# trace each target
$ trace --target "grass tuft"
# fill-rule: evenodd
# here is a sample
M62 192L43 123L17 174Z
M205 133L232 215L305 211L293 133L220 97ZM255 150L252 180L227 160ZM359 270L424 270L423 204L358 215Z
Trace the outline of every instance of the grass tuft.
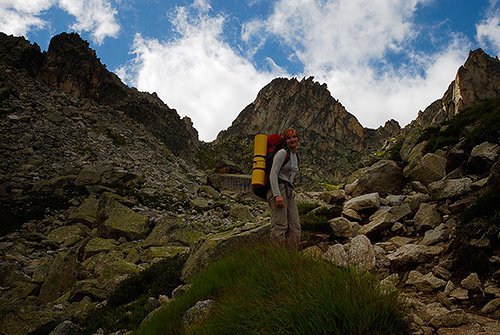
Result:
M336 267L324 261L310 258L298 252L266 245L260 245L251 247L245 247L214 263L194 279L191 287L181 296L172 301L142 325L134 334L181 334L252 334L256 335L275 334L302 334L306 335L323 334L408 334L408 328L404 318L402 305L396 291L385 292L380 287L376 278L369 273ZM215 299L215 307L204 321L185 330L181 321L183 314L199 300Z

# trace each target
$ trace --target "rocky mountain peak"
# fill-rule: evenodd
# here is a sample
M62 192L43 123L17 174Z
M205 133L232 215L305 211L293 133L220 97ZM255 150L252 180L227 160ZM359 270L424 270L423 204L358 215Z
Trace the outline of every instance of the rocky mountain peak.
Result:
M199 147L198 132L189 124L182 120L175 109L169 108L157 95L138 91L125 85L115 74L107 70L106 66L101 63L94 50L89 47L89 43L85 41L76 33L62 33L53 37L51 41L47 52L41 52L37 44L32 45L23 38L10 36L0 33L0 61L15 68L27 70L28 74L53 91L63 92L76 100L88 99L100 105L109 107L126 113L126 115L142 125L152 134L166 144L173 153L188 160L192 160Z
M440 124L448 120L455 115L461 110L470 106L476 103L480 100L497 97L500 93L500 62L498 58L489 56L480 48L470 52L466 62L458 70L455 79L450 85L442 98L434 102L422 112L420 112L415 122L419 126L426 127L433 124Z
M326 84L315 81L312 76L299 81L295 78L277 78L273 80L260 91L254 101L244 109L227 130L220 133L213 146L217 152L225 152L227 159L241 165L245 169L249 169L251 150L248 150L255 134L260 133L279 133L290 126L298 129L300 136L302 161L305 165L310 167L312 177L331 179L340 178L357 165L363 153L384 143L388 136L392 136L399 131L399 125L394 121L389 122L378 130L365 129L352 114L350 114L340 102L332 96ZM249 154L235 157L234 152L239 153L244 152Z

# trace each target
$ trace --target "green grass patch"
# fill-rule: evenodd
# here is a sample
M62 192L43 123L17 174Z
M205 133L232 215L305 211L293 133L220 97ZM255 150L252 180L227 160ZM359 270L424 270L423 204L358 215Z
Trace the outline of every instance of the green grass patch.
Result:
M323 206L314 209L300 216L300 211L299 210L300 223L303 231L331 233L331 228L329 224L329 221L334 218L340 216L342 211L341 207L335 206Z
M259 245L240 249L213 264L195 278L190 288L182 296L177 297L141 326L134 334L138 335L173 334L232 334L252 334L256 335L275 334L313 335L318 334L407 334L408 330L403 313L404 309L396 291L384 292L375 277L369 273L336 267L325 261L310 258L298 252L266 245ZM181 321L183 314L198 301L215 299L215 307L201 323L185 329Z

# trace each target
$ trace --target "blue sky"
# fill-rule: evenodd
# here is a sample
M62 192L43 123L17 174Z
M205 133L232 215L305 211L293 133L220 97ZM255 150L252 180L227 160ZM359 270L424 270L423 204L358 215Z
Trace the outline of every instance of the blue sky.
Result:
M156 92L169 107L175 108L180 115L191 117L202 141L212 141L221 130L226 129L241 111L254 100L259 90L277 76L302 78L312 76L321 83L326 83L333 97L339 100L365 127L376 128L393 118L403 126L415 118L418 112L442 95L467 57L469 51L481 47L492 56L497 56L500 49L500 0L204 0L0 0L0 31L24 37L46 49L52 36L61 32L75 31L88 41L106 66L121 77L124 82L143 91Z

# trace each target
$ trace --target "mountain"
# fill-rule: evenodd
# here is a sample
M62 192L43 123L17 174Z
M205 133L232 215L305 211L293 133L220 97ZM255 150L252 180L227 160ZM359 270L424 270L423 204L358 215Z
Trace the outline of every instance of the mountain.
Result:
M500 328L499 242L500 146L498 132L500 128L499 61L477 50L472 53L445 95L402 131L394 120L376 130L364 129L323 86L310 78L301 80L280 78L273 80L214 143L198 144L195 129L155 96L126 87L100 63L94 52L75 34L56 35L47 53L23 39L0 34L0 334L124 334L158 318L162 325L173 320L163 319L157 308L189 290L189 282L208 265L244 244L268 239L270 226L267 204L250 197L244 176L235 183L238 189L210 187L208 174L194 166L195 160L216 165L220 159L227 159L226 169L237 171L239 166L228 164L251 160L253 132L277 132L270 124L298 127L303 143L303 167L313 192L298 188L296 193L302 229L301 253L341 266L361 267L377 275L383 289L396 287L407 303L404 312L412 332L420 334L496 334ZM179 316L187 329L195 317L202 322L210 312L202 306L218 306L218 297L211 294L198 303L183 304ZM347 184L339 190L317 185L346 175ZM299 312L310 310L306 301ZM240 176L219 176L230 181Z
M254 135L260 133L280 133L289 126L298 129L300 139L302 174L309 179L334 181L343 177L358 164L362 155L381 146L386 139L398 133L400 129L399 124L393 120L387 122L385 126L375 130L364 128L353 115L349 113L341 103L332 97L326 85L315 82L313 76L302 80L282 78L274 79L259 92L255 100L242 111L228 129L220 133L215 141L208 145L209 150L242 167L245 171L249 171L253 155L252 146Z
M422 112L420 112L414 122L415 126L426 127L443 123L459 113L463 109L471 106L482 100L490 98L494 98L500 95L500 63L498 58L489 56L482 49L478 49L470 52L466 62L458 70L455 79L449 86L442 98L435 101Z
M163 142L176 155L189 160L193 157L199 146L198 135L189 118L181 119L175 110L170 108L165 104L154 94L140 92L123 84L117 76L107 70L97 57L94 50L89 48L89 43L85 41L76 33L62 33L53 37L47 51L42 53L38 45L32 45L23 38L16 38L0 33L0 56L7 65L26 70L28 74L50 88L59 90L76 99L89 99L99 104L124 112L131 118L144 125L146 129Z

